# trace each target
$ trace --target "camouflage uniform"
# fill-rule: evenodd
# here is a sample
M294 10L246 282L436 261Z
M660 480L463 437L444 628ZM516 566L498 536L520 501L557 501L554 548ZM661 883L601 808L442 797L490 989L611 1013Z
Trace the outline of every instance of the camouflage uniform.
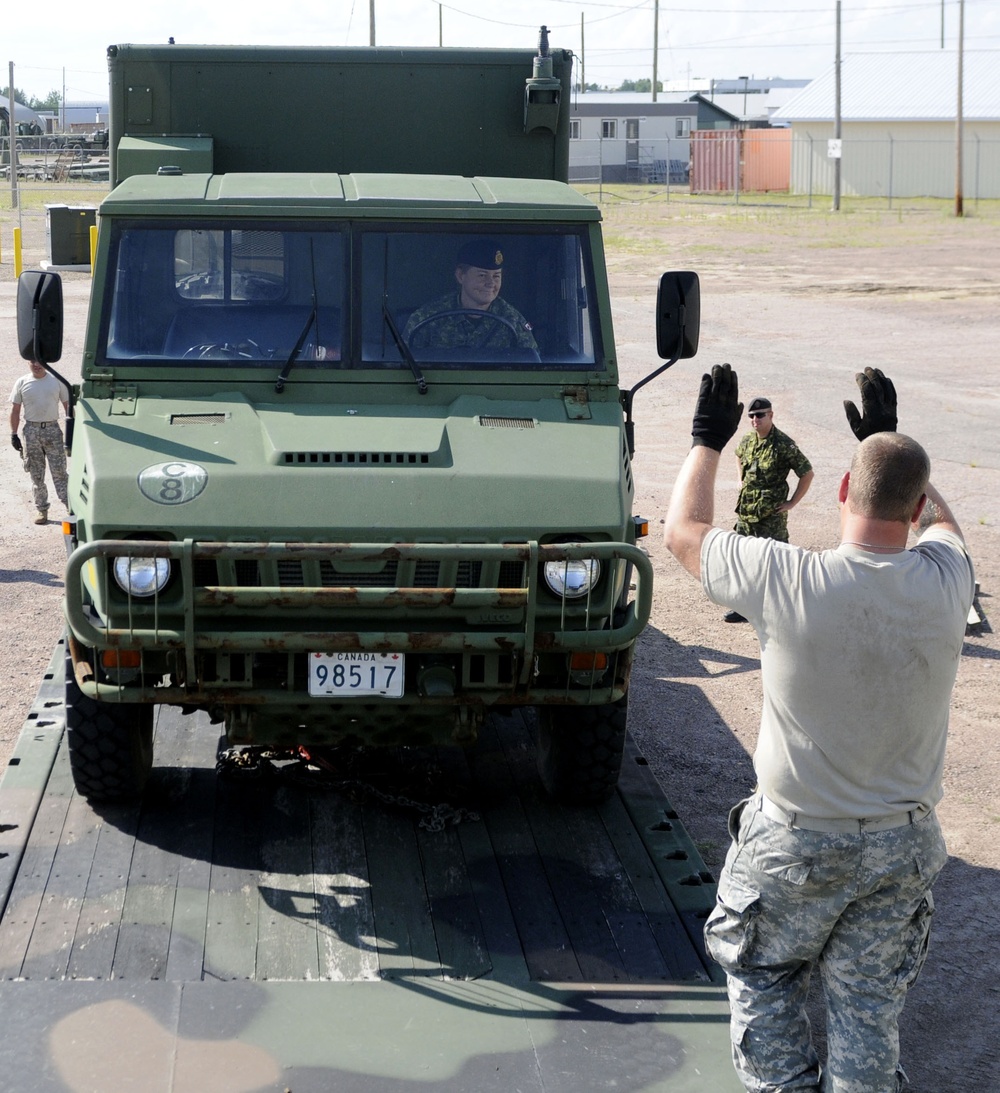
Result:
M468 314L447 315L422 327L411 337L411 332L422 321L438 314L463 308L459 292L455 291L421 307L412 314L406 325L403 336L412 348L446 348L459 347L499 349L515 347L537 352L537 346L531 331L531 326L518 311L499 297L493 302L487 311L512 324L517 332L516 336L505 323L489 320L480 320Z
M33 498L36 509L41 513L46 513L50 505L45 479L46 460L47 461L57 496L64 506L68 507L67 481L68 477L63 435L58 422L25 422L23 427L24 441L24 465L31 477Z
M792 470L800 478L812 469L811 464L791 438L772 425L766 437L761 438L753 429L741 439L735 451L741 467L741 488L736 507L737 521L734 528L739 534L773 539L783 542L788 542L787 513L775 511L789 496L787 477Z
M719 887L717 906L705 925L707 949L727 973L731 1010L732 1053L737 1073L749 1093L809 1090L824 1093L899 1093L905 1077L898 1063L898 1021L908 989L916 979L926 956L933 905L931 885L948 857L934 811L911 823L885 830L833 834L801 829L763 815L759 794L737 805L730 815L731 845ZM812 1045L805 1004L813 967L821 971L827 1002L828 1069L822 1069Z

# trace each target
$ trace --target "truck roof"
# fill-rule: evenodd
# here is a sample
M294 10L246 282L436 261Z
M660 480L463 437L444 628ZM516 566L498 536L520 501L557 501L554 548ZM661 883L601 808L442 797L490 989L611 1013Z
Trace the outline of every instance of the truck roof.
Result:
M224 174L133 175L123 181L101 204L103 214L157 216L176 214L212 217L242 207L270 215L299 216L320 209L327 215L370 217L399 215L440 218L465 218L473 208L478 219L510 219L583 221L600 220L600 210L590 200L565 183L542 179L404 174L238 173Z

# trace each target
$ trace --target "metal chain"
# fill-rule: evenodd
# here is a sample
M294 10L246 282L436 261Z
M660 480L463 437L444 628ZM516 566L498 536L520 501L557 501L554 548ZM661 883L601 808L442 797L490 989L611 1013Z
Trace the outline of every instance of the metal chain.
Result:
M300 777L303 768L334 774L336 769L329 762L312 756L304 749L279 750L266 747L234 747L223 750L217 759L216 770L219 775L244 779L255 779L277 774L287 777L286 770L292 770L304 784L310 784ZM359 799L374 798L385 804L410 810L422 814L417 826L433 834L466 821L476 822L480 820L479 812L444 802L433 804L398 794L388 793L367 782L353 778L338 778L328 777L321 783L326 787L357 795ZM294 760L288 767L277 767L275 763L289 760Z

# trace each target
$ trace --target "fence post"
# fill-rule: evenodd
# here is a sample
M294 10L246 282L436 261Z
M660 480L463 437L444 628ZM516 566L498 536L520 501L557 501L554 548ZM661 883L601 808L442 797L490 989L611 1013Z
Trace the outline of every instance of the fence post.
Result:
M603 203L603 146L604 140L603 133L599 141L599 203Z
M741 142L740 133L741 131L737 129L731 131L735 137L735 154L733 158L735 171L734 186L734 201L738 206L740 194L740 184L741 180L740 173Z
M892 209L893 193L893 179L894 157L894 138L890 132L888 139L889 139L889 161L888 184L888 208Z
M977 206L979 201L980 181L980 137L978 133L975 136L976 147L975 158L975 195L974 200Z
M666 193L667 201L669 204L671 185L671 169L670 146L670 137L667 135L666 142L665 157L666 173Z

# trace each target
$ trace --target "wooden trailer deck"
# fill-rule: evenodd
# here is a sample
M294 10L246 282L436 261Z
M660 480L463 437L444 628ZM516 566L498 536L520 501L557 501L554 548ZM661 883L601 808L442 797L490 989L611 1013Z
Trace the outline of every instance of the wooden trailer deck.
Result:
M217 772L218 732L202 717L163 707L157 715L154 775L141 801L95 808L75 793L62 746L62 647L58 647L0 788L0 998L8 1033L0 1042L0 1090L294 1090L600 1090L724 1091L738 1089L730 1065L725 992L702 950L701 931L715 888L687 834L631 741L619 792L601 808L567 809L548 803L536 778L530 726L520 712L490 719L475 750L400 751L336 762L332 772L283 761L255 774Z

